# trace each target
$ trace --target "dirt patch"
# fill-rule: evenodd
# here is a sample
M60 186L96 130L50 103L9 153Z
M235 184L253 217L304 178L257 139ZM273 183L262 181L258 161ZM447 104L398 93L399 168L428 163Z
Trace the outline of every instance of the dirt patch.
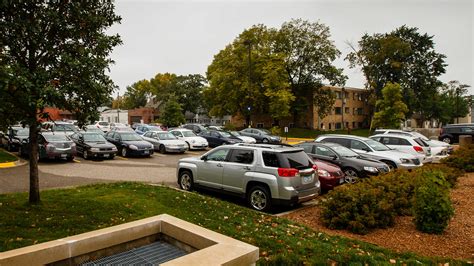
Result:
M358 235L342 230L331 230L326 228L320 221L320 206L318 205L307 207L284 216L289 219L305 224L310 227L323 232L333 235L339 235L371 243L388 248L397 252L412 252L426 256L435 256L469 260L474 261L474 172L459 179L457 186L451 192L452 203L455 208L455 214L446 231L440 235L433 235L424 233L417 231L412 221L413 217L398 217L396 218L394 227L383 229L377 229L365 235Z

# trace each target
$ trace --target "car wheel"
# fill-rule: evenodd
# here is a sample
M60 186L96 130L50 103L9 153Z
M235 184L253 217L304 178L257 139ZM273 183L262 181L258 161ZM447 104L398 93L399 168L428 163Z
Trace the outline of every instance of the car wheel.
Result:
M74 160L74 156L69 156L69 158L68 156L66 160L69 162L72 162Z
M266 187L260 186L256 185L258 186L253 186L249 191L247 200L250 207L258 211L268 211L271 207L271 197L270 193Z
M441 140L444 142L450 144L452 141L450 137L445 137Z
M269 140L265 138L262 140L262 143L269 143Z
M179 175L179 180L178 180L180 188L186 191L192 191L193 187L193 179L192 174L190 171L186 170L182 171L181 171Z
M388 165L388 166L391 172L392 171L393 171L397 169L397 167L395 163L388 161L381 161L383 162Z
M159 148L159 152L163 154L166 153L166 149L164 145L160 145Z
M122 158L123 157L127 157L128 154L127 149L126 147L123 147L121 151Z
M83 153L83 158L86 160L89 158L87 150L84 150Z
M359 175L355 169L351 168L348 168L344 170L344 175L345 173L344 179L345 183L347 183L351 184L356 183L359 179Z
M188 150L191 150L190 144L187 142L186 143L188 147Z

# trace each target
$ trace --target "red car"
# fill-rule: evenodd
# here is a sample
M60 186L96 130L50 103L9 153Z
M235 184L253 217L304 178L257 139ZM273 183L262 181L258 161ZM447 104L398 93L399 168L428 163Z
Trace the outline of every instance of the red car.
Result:
M343 170L342 172L341 168L336 165L326 162L314 159L313 161L315 162L318 168L318 172L319 178L321 185L321 189L325 191L326 191L330 190L339 185L344 183L345 182Z

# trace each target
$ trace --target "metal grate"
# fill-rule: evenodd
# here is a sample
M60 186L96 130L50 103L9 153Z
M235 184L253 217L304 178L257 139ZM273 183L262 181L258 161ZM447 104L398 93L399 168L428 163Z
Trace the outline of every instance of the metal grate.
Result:
M187 254L186 252L168 243L164 242L154 242L154 243L120 253L93 261L87 262L81 265L87 266L120 265L157 265L179 257L183 256Z

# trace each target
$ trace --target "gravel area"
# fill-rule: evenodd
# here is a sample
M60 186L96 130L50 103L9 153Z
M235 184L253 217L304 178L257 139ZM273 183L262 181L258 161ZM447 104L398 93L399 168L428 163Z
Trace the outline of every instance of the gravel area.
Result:
M455 210L455 215L451 221L446 231L440 235L433 235L424 233L417 231L411 217L400 217L396 218L395 227L384 229L377 229L366 235L358 235L342 230L331 230L324 227L320 220L320 208L318 204L301 209L284 216L289 219L297 221L317 230L333 235L339 235L360 240L382 246L398 252L412 252L426 256L436 256L467 260L473 262L474 260L474 221L473 217L474 209L474 173L469 174L460 178L455 189L451 190L451 197Z

